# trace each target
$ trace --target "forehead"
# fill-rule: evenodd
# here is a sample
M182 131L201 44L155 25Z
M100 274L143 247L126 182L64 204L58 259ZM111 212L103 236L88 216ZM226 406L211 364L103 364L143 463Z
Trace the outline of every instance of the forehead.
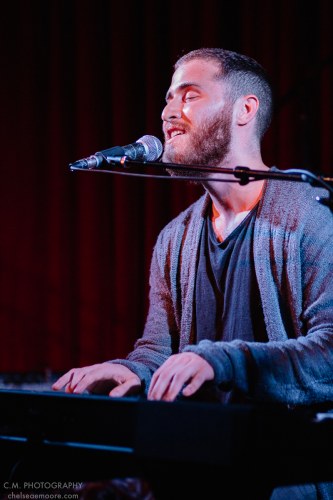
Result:
M218 74L220 74L220 66L216 61L210 60L199 59L195 59L184 63L179 66L174 73L172 78L170 90L176 89L181 86L185 83L190 82L201 86L206 85L212 83L221 83L217 78Z

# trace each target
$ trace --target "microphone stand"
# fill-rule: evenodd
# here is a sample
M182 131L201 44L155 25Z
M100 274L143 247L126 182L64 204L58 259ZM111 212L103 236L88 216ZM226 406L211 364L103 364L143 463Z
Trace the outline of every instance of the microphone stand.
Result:
M322 187L328 191L328 197L315 197L318 202L330 208L333 214L333 178L319 176L307 170L295 169L266 171L251 169L245 166L238 166L232 169L221 167L215 167L203 165L193 165L131 160L124 156L122 157L105 157L101 168L85 168L74 166L74 164L69 165L71 171L81 170L141 177L172 179L192 181L203 181L204 177L199 175L195 176L195 172L201 173L214 173L232 175L236 179L215 178L210 176L209 181L228 182L237 182L241 185L245 185L253 181L267 179L298 182L306 182L315 187ZM187 176L153 175L148 175L143 172L134 172L127 171L134 167L138 167L141 169L144 167L161 170L171 170L187 171ZM194 171L194 176L188 176L188 171ZM121 170L115 169L121 165ZM112 168L106 168L110 164Z

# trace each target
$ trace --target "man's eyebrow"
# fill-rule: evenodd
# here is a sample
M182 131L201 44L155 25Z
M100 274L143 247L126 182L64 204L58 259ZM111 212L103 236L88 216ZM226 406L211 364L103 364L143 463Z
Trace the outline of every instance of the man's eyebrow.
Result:
M201 88L201 87L198 83L189 81L190 82L184 82L180 84L176 87L175 91L183 90L189 87L196 87ZM167 101L172 97L173 93L173 92L169 90L166 95L165 100Z

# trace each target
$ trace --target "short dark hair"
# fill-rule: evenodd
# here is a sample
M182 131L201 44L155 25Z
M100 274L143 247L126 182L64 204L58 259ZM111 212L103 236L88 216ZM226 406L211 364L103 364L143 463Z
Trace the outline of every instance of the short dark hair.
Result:
M229 96L233 103L241 96L251 93L255 94L259 100L259 108L257 118L257 131L260 141L271 123L273 111L273 97L271 84L265 70L257 61L250 57L228 50L220 48L200 48L192 51L184 55L177 60L174 67L176 69L181 65L195 59L211 60L217 62L220 67L220 72L215 76L227 82L228 88Z

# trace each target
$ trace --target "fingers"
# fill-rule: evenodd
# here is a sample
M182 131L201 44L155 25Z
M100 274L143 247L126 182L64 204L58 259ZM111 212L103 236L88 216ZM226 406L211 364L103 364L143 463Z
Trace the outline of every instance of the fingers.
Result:
M81 369L77 369L73 374L71 380L66 388L66 392L69 392L77 394L81 394L85 392L85 391L92 392L97 384L104 380L104 375L102 371L99 366L97 368L94 364L92 367L86 367Z
M148 393L148 399L155 400L173 401L180 392L182 388L187 381L190 374L183 366L182 370L177 364L177 360L172 356L157 370L153 376Z
M61 377L53 384L52 388L55 390L59 390L64 389L68 393L81 393L90 388L93 383L95 379L94 374L98 369L101 365L86 366L88 367L78 368L72 369Z
M114 397L122 397L126 395L131 395L139 393L141 389L141 383L138 377L134 377L117 386L109 392L109 396Z
M56 391L57 391L67 387L70 382L75 371L75 369L71 369L71 370L63 375L54 383L53 382L52 389Z
M199 356L193 353L181 353L172 356L156 371L152 379L148 394L148 399L157 400L172 401L181 393L185 396L191 396L201 387L203 383L214 378L214 371L209 363Z
M198 375L193 378L189 384L185 386L182 392L183 395L187 397L191 396L197 392L197 391L203 384L206 380L201 376Z
M173 401L181 393L185 396L191 396L201 387L204 382L214 379L214 371L210 364L200 356L194 353L188 352L171 356L153 375L148 394L148 399L155 400ZM71 370L58 379L52 386L54 390L60 390L64 388L65 392L79 394L86 391L93 392L107 393L112 397L119 397L140 392L141 388L141 381L139 377L125 366L106 362L99 364Z
M104 362L106 363L97 364L81 368L76 368L71 370L58 379L51 387L55 390L59 390L63 389L68 393L80 394L86 391L91 392L108 394L119 397L129 393L139 392L141 389L141 382L140 378L125 366L119 364Z

